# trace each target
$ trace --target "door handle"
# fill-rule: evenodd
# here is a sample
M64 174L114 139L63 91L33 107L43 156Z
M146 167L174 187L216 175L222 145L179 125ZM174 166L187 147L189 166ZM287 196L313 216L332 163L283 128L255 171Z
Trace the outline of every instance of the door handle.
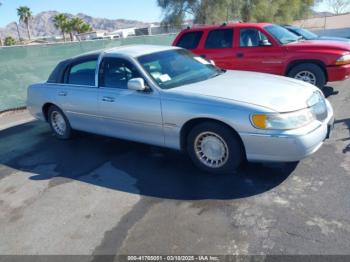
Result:
M67 92L65 91L61 91L57 94L60 96L67 96Z
M244 57L244 53L238 52L237 54L236 52L236 57L239 58L240 58Z
M115 98L111 97L104 97L103 96L102 101L107 102L114 102L115 100Z

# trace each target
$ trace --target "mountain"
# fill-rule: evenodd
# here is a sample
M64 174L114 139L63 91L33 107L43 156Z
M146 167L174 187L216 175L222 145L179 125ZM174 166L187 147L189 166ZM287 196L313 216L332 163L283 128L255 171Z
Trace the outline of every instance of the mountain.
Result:
M329 12L322 12L312 11L312 15L310 16L315 17L324 17L333 16L336 14Z
M118 19L115 20L102 18L97 18L84 14L80 13L74 16L79 17L92 26L96 30L103 30L112 31L123 28L134 27L147 27L150 23L143 22L134 20ZM45 11L47 12L42 12L34 16L31 21L30 26L33 37L40 37L47 36L60 35L61 33L54 27L53 18L56 15L60 12L52 11ZM0 29L0 33L2 38L8 36L12 36L18 39L18 35L15 21ZM19 23L19 28L20 34L22 38L27 38L27 33L25 25ZM73 17L74 15L66 13L67 17Z

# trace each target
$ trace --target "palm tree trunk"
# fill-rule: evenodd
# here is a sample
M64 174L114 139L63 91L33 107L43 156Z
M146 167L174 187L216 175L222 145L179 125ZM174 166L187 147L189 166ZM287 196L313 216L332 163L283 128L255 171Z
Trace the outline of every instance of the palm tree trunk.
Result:
M73 41L73 33L71 32L69 32L70 36L70 40Z
M62 33L64 42L66 42L66 38L65 33L62 29Z
M29 40L31 40L31 35L29 26L29 22L26 23L26 24L28 36Z

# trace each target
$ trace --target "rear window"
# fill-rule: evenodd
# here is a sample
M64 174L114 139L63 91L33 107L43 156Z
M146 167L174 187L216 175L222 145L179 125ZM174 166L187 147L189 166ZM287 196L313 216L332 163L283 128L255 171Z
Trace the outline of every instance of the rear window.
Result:
M206 50L207 49L216 48L232 48L233 38L233 30L231 29L216 29L218 30L213 30L209 32L205 45Z
M187 49L193 49L197 48L198 45L203 34L203 32L201 31L197 31L193 32L188 32L183 34L178 41L176 45L176 46L181 47Z
M97 60L93 60L85 61L74 65L71 67L67 75L66 80L65 82L69 84L79 85L90 86L95 86L95 72L97 64Z

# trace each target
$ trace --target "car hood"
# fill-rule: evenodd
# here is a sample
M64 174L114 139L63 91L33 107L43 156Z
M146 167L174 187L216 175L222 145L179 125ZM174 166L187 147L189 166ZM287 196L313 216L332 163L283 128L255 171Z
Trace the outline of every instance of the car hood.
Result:
M317 40L306 40L298 42L294 42L284 45L289 48L293 48L316 49L329 49L346 51L350 51L350 43L344 41L324 40L321 41Z
M307 107L307 101L316 90L318 90L315 86L294 79L267 74L243 71L225 71L227 72L211 79L171 89L170 91L187 95L197 95L236 101L264 107L277 112L288 112L302 109Z

